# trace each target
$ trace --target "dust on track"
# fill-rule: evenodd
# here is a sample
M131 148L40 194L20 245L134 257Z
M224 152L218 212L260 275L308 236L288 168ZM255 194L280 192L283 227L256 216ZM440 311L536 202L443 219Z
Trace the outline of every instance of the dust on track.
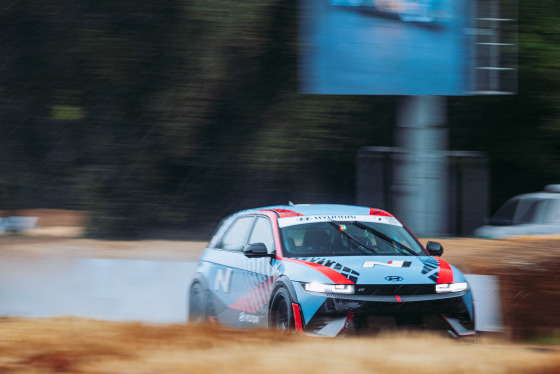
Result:
M76 319L39 319L31 320L6 318L0 320L0 373L109 373L283 373L290 372L316 374L348 372L361 373L401 373L430 374L437 372L470 373L536 373L551 374L560 372L560 352L540 352L502 342L491 341L461 342L430 335L384 335L371 338L322 339L291 335L287 336L268 330L236 330L222 327L183 325L154 326L137 323L123 323Z

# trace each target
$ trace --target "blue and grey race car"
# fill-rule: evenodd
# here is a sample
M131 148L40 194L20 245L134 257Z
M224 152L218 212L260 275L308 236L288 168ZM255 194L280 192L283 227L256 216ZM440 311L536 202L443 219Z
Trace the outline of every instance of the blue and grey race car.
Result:
M193 322L210 321L238 327L247 326L271 327L283 330L294 330L302 334L334 337L340 334L370 332L393 328L417 328L447 331L454 337L474 336L474 318L473 299L464 275L457 269L438 257L444 252L440 244L429 241L425 249L412 233L398 220L386 211L365 207L338 205L289 205L259 208L236 213L224 220L200 257L196 273L188 291L189 305L189 320Z

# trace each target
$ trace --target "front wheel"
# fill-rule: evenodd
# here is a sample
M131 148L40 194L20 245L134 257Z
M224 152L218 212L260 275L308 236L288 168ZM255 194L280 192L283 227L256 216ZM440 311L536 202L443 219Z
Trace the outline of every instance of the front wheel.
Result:
M284 287L280 287L273 296L269 314L269 326L286 333L294 330L295 326L291 298L288 292Z
M189 293L188 314L188 322L193 323L201 323L207 321L208 317L207 312L206 297L205 299L204 289L200 282L194 282L191 286Z

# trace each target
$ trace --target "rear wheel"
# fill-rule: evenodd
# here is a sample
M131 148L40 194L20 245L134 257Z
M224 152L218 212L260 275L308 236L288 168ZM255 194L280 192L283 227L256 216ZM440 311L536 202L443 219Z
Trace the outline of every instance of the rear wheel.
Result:
M207 321L208 317L207 312L206 298L205 297L204 290L200 282L194 282L191 286L189 293L188 317L188 321L192 323L201 323Z
M269 326L286 333L294 330L295 326L291 298L288 292L284 287L280 287L273 296L269 316Z

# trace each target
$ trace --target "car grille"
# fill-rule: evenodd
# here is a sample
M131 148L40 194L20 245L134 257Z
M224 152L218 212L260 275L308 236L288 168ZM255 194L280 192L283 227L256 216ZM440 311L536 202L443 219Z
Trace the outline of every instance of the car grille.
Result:
M437 300L448 299L464 296L468 291L460 291L462 292L424 294L408 295L400 295L396 294L392 295L349 295L329 293L323 295L329 298L341 300L358 301L385 302L389 302L392 303L399 302L403 303L410 302ZM396 295L400 298L398 300Z
M378 296L387 295L420 295L435 294L435 284L404 284L400 285L355 285L355 295L374 295Z

